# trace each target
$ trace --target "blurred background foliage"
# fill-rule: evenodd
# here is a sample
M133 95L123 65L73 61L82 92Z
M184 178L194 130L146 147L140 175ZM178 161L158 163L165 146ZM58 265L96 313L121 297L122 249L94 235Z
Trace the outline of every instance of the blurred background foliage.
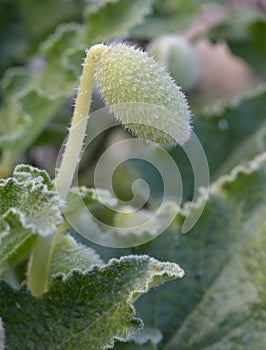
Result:
M198 74L193 84L185 92L192 110L194 130L203 146L208 160L212 182L228 172L236 166L245 163L266 150L266 84L266 4L264 0L113 0L0 0L0 74L1 80L0 103L0 174L7 177L17 163L27 163L46 169L53 177L58 152L65 138L73 109L73 101L86 48L98 42L110 43L124 41L146 50L151 41L162 35L169 34L184 38L193 49L198 64ZM189 296L190 304L186 303L188 295L182 296L181 316L176 316L177 309L169 307L175 302L177 286L163 288L161 295L153 293L149 297L158 307L160 316L153 315L154 309L143 311L148 302L145 298L139 306L143 317L150 328L132 344L126 345L128 349L154 349L163 338L156 323L158 319L165 338L171 337L200 299L228 257L227 234L214 241L205 237L206 229L220 231L225 224L228 235L237 225L240 231L240 221L236 225L229 207L214 198L209 202L205 215L195 230L200 237L192 237L188 244L186 237L177 242L171 235L165 234L151 243L128 251L100 249L102 255L106 257L128 253L148 253L163 260L174 260L178 251L180 265L185 261L188 277L179 290L183 293L191 292ZM145 179L153 190L146 206L152 210L162 196L163 186L161 177L157 170L146 162L132 160L122 164L113 178L114 191L122 200L131 199L131 183L140 177ZM97 137L89 149L84 153L79 171L80 184L93 186L93 171L100 154L113 143L130 136L119 126ZM184 186L183 202L192 198L194 181L192 168L182 148L176 147L168 150L178 165ZM221 245L227 254L219 258L207 278L206 286L201 283L201 274L205 273L215 254L201 251L196 239L201 239L214 251L220 251ZM104 106L96 85L91 112ZM206 255L205 264L200 270L197 265L201 253ZM163 310L163 298L170 298L168 314ZM200 255L191 264L187 258L196 252ZM167 257L164 251L159 247L173 246ZM156 158L156 153L147 148L142 151ZM246 206L249 196L239 198ZM217 212L222 212L224 216L217 221ZM242 178L241 183L245 188L246 180ZM131 149L120 151L127 152L130 158ZM238 235L236 241L242 241ZM117 348L124 347L121 343Z

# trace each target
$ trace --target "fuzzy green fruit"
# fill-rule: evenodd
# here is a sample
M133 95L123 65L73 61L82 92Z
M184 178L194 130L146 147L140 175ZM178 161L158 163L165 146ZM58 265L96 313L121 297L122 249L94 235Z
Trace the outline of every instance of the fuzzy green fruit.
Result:
M165 35L157 38L148 45L147 49L150 54L155 57L156 60L165 66L175 80L183 89L188 90L194 86L197 80L198 76L198 63L196 55L192 46L185 38L175 35Z
M160 65L152 58L142 51L133 48L123 44L119 44L103 52L98 59L95 69L95 77L101 91L103 97L118 120L135 135L142 139L149 140L166 145L173 144L183 144L188 140L191 131L190 120L190 113L185 96L167 72L165 68Z

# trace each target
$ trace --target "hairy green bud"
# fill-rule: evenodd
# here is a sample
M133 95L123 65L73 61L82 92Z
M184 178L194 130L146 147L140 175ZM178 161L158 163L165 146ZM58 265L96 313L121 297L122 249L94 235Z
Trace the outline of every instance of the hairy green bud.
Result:
M177 86L164 67L157 63L153 58L148 56L145 52L133 48L123 44L119 44L103 52L99 58L95 70L95 77L101 91L103 97L118 120L135 135L143 139L149 140L166 145L179 143L182 144L188 140L191 131L190 120L190 113L186 99L179 86Z

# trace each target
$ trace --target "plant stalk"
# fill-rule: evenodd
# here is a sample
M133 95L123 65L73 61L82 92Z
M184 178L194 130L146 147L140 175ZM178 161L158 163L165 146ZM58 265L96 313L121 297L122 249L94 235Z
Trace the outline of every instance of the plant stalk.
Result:
M0 178L4 178L9 176L12 170L14 163L15 159L14 155L12 151L8 149L4 149L6 150L3 150L2 155L0 166Z
M78 164L80 160L80 156L82 149L87 123L90 106L93 87L95 66L100 55L108 49L110 49L104 45L100 44L91 47L87 52L86 58L84 63L76 100L75 107L68 138L66 144L65 149L60 167L58 170L55 182L56 188L59 195L62 199L65 199L68 193Z
M49 274L50 266L56 244L65 231L69 226L65 223L58 227L56 234L47 236L47 237L38 236L32 251L28 267L27 280L28 286L31 291L32 295L39 297L44 293L48 291L49 281Z

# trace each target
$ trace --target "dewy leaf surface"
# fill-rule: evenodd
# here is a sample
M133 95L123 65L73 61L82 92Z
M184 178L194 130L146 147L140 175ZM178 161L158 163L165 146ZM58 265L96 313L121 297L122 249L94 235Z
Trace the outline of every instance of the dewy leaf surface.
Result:
M98 254L92 249L81 244L76 242L72 236L68 235L64 235L57 243L54 249L52 258L50 263L49 272L50 276L53 276L59 273L69 274L73 269L77 269L83 272L86 272L90 270L95 266L100 266L104 264Z
M227 206L232 208L235 218L231 218L230 231L234 235L230 254L227 261L222 265L214 280L208 287L203 297L175 335L165 348L168 350L177 348L186 350L199 349L218 350L223 349L228 350L239 349L264 349L266 340L266 313L265 290L266 280L265 276L266 226L266 199L265 195L266 179L266 152L254 161L250 162L248 167L239 167L231 176L225 177L223 181L218 181L213 187L213 192L219 194L228 202ZM223 234L221 228L217 233Z
M89 349L93 350L106 349L112 347L116 339L126 340L140 328L142 323L135 315L135 311L132 305L138 296L146 292L151 288L169 280L183 277L183 272L178 265L171 263L162 263L147 256L130 256L119 259L111 259L108 264L100 268L96 267L91 271L87 273L75 271L65 277L61 274L53 279L49 291L40 298L33 298L24 286L19 290L14 290L2 280L0 284L0 313L4 324L7 349L40 349L40 343L42 349Z
M34 235L47 236L56 232L57 226L62 222L62 218L60 208L60 203L57 195L52 186L51 181L48 175L45 171L26 165L18 165L15 169L12 177L0 180L0 240L1 244L0 249L0 259L5 260L20 247L23 243Z
M180 231L184 218L180 214L175 223L180 227L175 231L166 232L158 238L143 246L134 248L131 252L140 254L144 252L158 259L165 259L169 261L175 261L177 257L182 263L187 276L179 282L163 287L156 294L152 291L138 302L136 307L146 326L158 328L162 331L163 338L158 349L171 350L206 350L265 349L266 319L265 284L266 284L265 261L266 242L265 238L266 226L266 152L246 165L235 168L231 175L225 176L213 184L210 189L209 198L200 220L190 232L182 235ZM199 210L195 204L193 211ZM122 345L118 349L127 347Z

